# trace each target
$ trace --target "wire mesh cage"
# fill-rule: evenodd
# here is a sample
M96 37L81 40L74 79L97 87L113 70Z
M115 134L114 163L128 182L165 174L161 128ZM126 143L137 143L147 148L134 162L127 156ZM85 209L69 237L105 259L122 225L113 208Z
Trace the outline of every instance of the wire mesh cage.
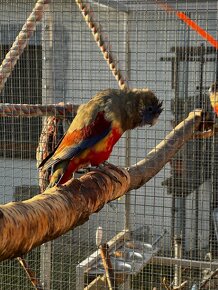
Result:
M217 254L218 224L217 174L218 158L217 122L212 110L217 108L210 100L209 88L218 78L218 53L218 2L210 0L198 1L158 0L95 0L27 1L0 1L0 58L2 64L0 68L0 154L1 164L0 173L1 205L0 212L2 241L8 241L0 247L1 264L0 279L0 289L55 289L141 289L218 289L218 258ZM15 254L5 254L10 239L21 240L20 244L24 246L26 239L17 234L37 215L36 210L25 220L31 210L38 195L46 198L46 177L36 167L49 151L54 150L74 118L79 105L86 103L98 92L108 88L123 90L145 87L151 89L163 103L164 111L160 114L157 125L141 127L125 132L114 147L108 161L116 166L130 169L148 156L158 156L160 150L159 143L168 144L157 165L158 169L146 168L149 176L144 184L140 184L120 198L113 200L87 218L85 223L72 226L65 231L61 229L50 239L51 228L40 241L36 228L29 227L28 237L36 236L36 242L23 252L21 245ZM4 222L4 209L21 206L25 210L22 227L13 216L16 232L10 229L10 234L7 238L3 229L11 227ZM192 138L195 131L194 124L186 137L187 116L198 108L202 109L204 135L198 138ZM49 213L45 213L37 224L43 228L47 219L53 226L53 217L49 220ZM173 149L178 128L184 131L177 144L177 150ZM74 174L74 179L86 175L87 170L83 168ZM70 220L68 213L64 212L56 220ZM210 116L209 129L207 128L206 115ZM93 188L90 184L90 197ZM9 260L3 257L14 258Z

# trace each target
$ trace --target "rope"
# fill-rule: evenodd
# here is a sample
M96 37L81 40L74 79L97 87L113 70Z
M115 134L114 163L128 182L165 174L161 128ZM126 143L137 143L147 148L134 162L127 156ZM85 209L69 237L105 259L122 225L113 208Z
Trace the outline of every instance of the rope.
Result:
M49 4L50 0L38 0L36 3L34 8L32 12L26 21L18 35L9 51L6 55L0 67L0 92L4 89L4 85L14 68L19 58L23 52L28 43L29 40L36 28L36 26L37 22L41 21L43 14L45 4Z
M124 89L128 88L128 85L126 81L122 75L122 72L118 69L114 58L111 51L110 46L108 42L104 37L102 33L102 26L95 21L94 14L90 6L91 5L84 4L82 0L75 0L75 1L79 8L86 23L90 29L94 38L104 57L113 75L117 81L120 88Z
M56 104L44 105L38 104L34 105L26 104L14 104L0 103L0 117L29 117L50 116L54 116L59 118L62 119L67 118L65 117L69 115L71 116L75 116L78 108L80 106L76 105L73 105L68 103L66 104Z

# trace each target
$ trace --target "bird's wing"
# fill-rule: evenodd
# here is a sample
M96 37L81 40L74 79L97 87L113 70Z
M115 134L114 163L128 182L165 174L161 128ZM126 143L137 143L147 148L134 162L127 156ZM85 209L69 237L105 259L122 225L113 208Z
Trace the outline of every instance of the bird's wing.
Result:
M110 132L111 128L111 122L106 120L104 116L104 112L99 112L96 117L94 121L90 124L81 129L77 130L69 131L69 129L63 138L56 148L54 152L53 152L45 159L42 162L39 166L39 169L41 166L45 170L58 163L64 160L69 160L78 155L88 148L90 148L101 140Z

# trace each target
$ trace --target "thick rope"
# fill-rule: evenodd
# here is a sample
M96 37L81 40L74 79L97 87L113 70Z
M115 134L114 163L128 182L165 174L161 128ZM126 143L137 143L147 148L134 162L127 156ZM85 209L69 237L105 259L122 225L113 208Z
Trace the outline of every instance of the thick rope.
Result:
M0 103L0 117L31 117L50 116L54 116L60 118L58 119L63 119L70 115L71 116L75 116L78 108L80 106L69 104L69 103L61 105L62 104L54 104L46 105L37 104L33 105L27 104L16 104Z
M128 85L125 79L122 75L122 73L117 67L115 60L111 51L110 46L108 42L105 38L102 32L102 28L100 24L98 24L94 17L94 14L90 6L91 5L84 4L82 0L75 0L75 1L79 8L86 23L90 29L94 38L106 61L112 73L117 81L120 88L123 89L128 88Z
M0 67L0 92L4 89L4 85L14 68L19 58L23 52L28 43L29 40L36 28L37 22L41 21L41 20L43 16L44 8L45 4L49 4L50 0L38 0L36 3L34 8L32 12L26 21L18 35L9 51L6 55Z

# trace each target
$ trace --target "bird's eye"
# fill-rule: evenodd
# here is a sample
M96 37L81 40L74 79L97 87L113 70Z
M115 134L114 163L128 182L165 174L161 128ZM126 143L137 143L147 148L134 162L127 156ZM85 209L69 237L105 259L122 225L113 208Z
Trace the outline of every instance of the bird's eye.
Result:
M151 106L149 106L148 109L149 112L152 112L153 111L153 107Z

